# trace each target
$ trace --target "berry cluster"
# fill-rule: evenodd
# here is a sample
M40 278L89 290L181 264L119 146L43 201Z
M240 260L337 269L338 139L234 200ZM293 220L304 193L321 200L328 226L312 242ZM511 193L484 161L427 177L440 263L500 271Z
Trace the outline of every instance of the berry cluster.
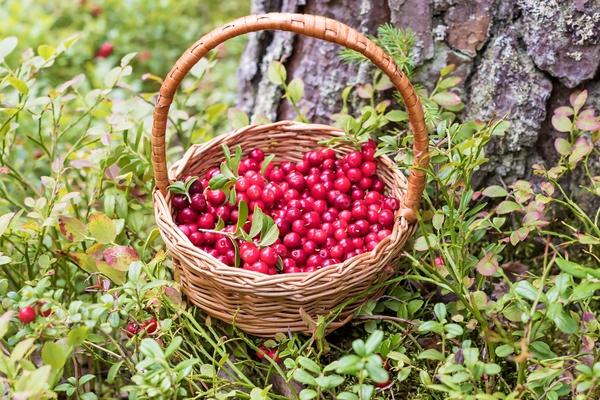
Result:
M142 332L149 334L153 334L157 332L158 326L156 319L150 318L141 324L131 321L127 324L125 328L125 332L127 336L132 337Z
M306 152L302 160L296 163L285 161L277 165L259 149L253 149L247 158L241 158L241 149L237 147L235 158L225 146L226 161L218 168L209 169L202 179L188 179L187 183L179 182L171 201L178 226L193 244L230 266L237 266L266 274L308 272L341 262L359 254L373 250L379 242L390 234L395 220L395 212L400 206L398 199L384 195L384 183L377 175L377 165L375 161L375 142L369 141L357 150L339 158L332 148L321 148Z
M19 309L17 317L23 324L28 324L34 321L38 314L44 317L49 317L52 313L51 308L47 307L45 302L39 302L35 307L31 306L26 306Z

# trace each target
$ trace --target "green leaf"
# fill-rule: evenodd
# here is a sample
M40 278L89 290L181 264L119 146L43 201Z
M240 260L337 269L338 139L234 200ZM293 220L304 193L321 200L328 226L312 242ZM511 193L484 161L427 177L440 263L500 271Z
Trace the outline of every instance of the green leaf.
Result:
M496 185L491 185L483 190L482 193L485 196L494 198L499 197L504 197L508 195L508 192L503 187Z
M447 91L435 94L431 99L436 103L445 108L457 106L461 104L461 100L459 96L455 93Z
M414 249L417 251L425 251L429 249L430 248L434 248L436 247L438 243L438 239L436 235L432 233L428 234L427 239L425 236L421 236L416 239L414 243Z
M9 83L23 95L27 95L29 90L29 88L26 82L14 76L8 76L10 77L6 78Z
M237 108L230 108L228 111L228 118L234 128L237 129L244 127L250 124L250 120L247 114L243 111Z
M356 394L349 392L342 392L338 394L336 398L338 400L359 400L359 398Z
M476 265L476 269L481 275L486 276L493 276L496 271L497 271L499 267L497 257L494 253L488 252L482 258Z
M571 131L572 126L572 122L567 116L563 115L555 115L557 114L553 115L551 120L552 124L552 125L557 131L566 133Z
M286 93L290 101L294 104L298 103L304 95L304 85L302 80L298 78L294 78L288 85L287 88Z
M338 375L333 374L333 375L322 376L316 377L316 381L319 387L323 389L331 389L340 385L344 382L344 378Z
M100 243L113 243L116 237L116 228L112 220L104 214L99 213L95 213L90 216L87 226L90 236Z
M434 321L425 321L419 326L418 331L423 333L426 332L434 332L440 334L443 332L443 326L440 322Z
M487 375L496 375L500 373L501 371L501 367L498 365L494 363L486 363L484 366L484 373Z
M300 400L309 400L314 398L317 397L317 392L311 389L304 389L300 392L299 396Z
M513 287L518 295L522 297L531 301L535 301L538 294L538 290L528 281L522 280L524 281L520 281L513 285Z
M589 269L574 262L567 260L563 258L556 258L556 262L559 268L564 272L572 276L583 279L586 278L589 272Z
M0 216L0 237L5 233L9 226L12 221L17 218L18 215L20 215L20 211L19 213L13 213L11 212Z
M243 227L247 221L249 211L247 203L244 201L240 201L238 205L238 218L236 226L236 232L239 232Z
M221 173L212 177L209 182L209 186L211 190L221 189L231 180L226 177L226 176Z
M445 358L444 354L439 351L435 349L428 349L418 354L417 358L419 359L434 360L443 361Z
M152 358L156 360L164 360L164 354L159 344L155 340L148 338L144 338L140 345L140 351L147 357Z
M107 265L114 269L118 271L124 272L128 271L132 262L139 261L139 255L136 250L131 247L127 246L116 245L107 248L103 252L103 258Z
M81 221L75 218L63 216L58 217L59 229L63 235L68 240L72 242L76 242L84 240L88 236L88 231L86 225Z
M462 78L457 76L453 76L453 77L446 78L441 81L438 85L438 88L443 90L451 88L457 86L462 80Z
M370 336L367 340L365 344L365 350L367 354L371 354L375 352L379 346L383 339L384 335L384 333L379 330L375 330Z
M263 226L264 220L264 214L260 208L261 207L255 207L252 218L252 224L249 232L249 236L252 238L256 237L261 231Z
M268 69L268 79L273 83L277 85L282 85L286 83L287 78L287 74L285 68L281 62L277 61L272 61Z
M496 211L497 214L505 214L510 213L514 211L520 210L522 207L517 203L513 201L508 200L504 200L506 201L503 201L497 206Z
M49 60L55 53L56 49L49 45L43 44L39 46L38 47L38 54L45 60Z
M548 307L548 315L552 320L560 331L567 334L573 334L577 332L578 328L577 324L574 319L570 316L568 312L564 310L562 306L558 303L551 303Z
M446 317L447 312L446 307L443 303L436 303L434 307L434 315L435 313L437 319L440 321L444 320Z
M555 148L558 153L564 156L571 154L572 148L571 144L565 139L563 138L557 138L554 143Z
M314 377L304 370L299 368L295 370L293 374L293 378L297 381L304 384L313 386L316 385L316 381Z
M367 363L365 366L370 378L377 383L384 383L389 380L389 376L386 370L379 364Z
M269 154L268 157L267 155L263 161L261 168L261 175L264 175L266 170L275 157L275 154Z
M353 355L349 355L341 358L328 366L328 368L332 367L335 368L336 372L341 374L350 373L356 371L361 360L359 356Z
M305 369L316 374L320 374L321 370L317 363L310 359L302 356L298 358L298 363Z
M508 356L509 355L514 353L514 349L512 345L506 344L500 346L495 349L495 353L498 357L502 357L503 358Z
M72 329L69 333L67 339L67 343L69 346L76 347L82 344L88 335L88 326L79 326Z
M493 127L491 131L491 135L496 136L503 136L506 131L510 128L510 122L505 120L499 120Z
M59 370L64 366L66 361L69 356L70 352L66 347L56 342L47 342L43 345L41 353L42 359L44 363L50 365L55 370Z
M449 323L444 326L445 331L447 332L449 337L454 338L452 337L457 337L462 335L464 331L462 327L459 325L455 323Z
M2 62L5 58L8 55L15 49L18 43L18 38L14 36L10 36L0 40L0 62Z
M388 120L392 122L400 122L407 121L408 119L408 115L406 111L400 110L392 110L384 115L384 117Z

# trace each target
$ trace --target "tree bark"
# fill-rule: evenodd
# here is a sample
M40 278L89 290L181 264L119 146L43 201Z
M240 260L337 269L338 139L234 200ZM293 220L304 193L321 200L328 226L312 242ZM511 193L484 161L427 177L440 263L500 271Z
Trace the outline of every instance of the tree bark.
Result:
M512 125L506 136L492 143L489 152L491 160L486 166L484 177L487 181L501 179L508 182L528 176L534 163L552 163L556 154L552 146L559 133L552 129L550 119L555 106L568 104L568 95L576 89L588 89L590 105L600 108L600 2L596 0L548 1L526 0L253 0L253 13L281 11L319 14L337 19L367 34L374 34L380 23L389 22L400 28L412 28L418 40L414 58L418 66L415 77L418 82L430 87L435 83L440 69L447 64L457 64L457 72L463 79L459 92L466 105L463 117L483 120L505 115ZM330 115L340 110L340 93L346 85L369 81L368 68L344 65L337 56L338 46L314 39L278 32L254 34L249 40L239 72L240 83L239 106L252 115L263 115L272 120L290 118L294 116L276 88L268 82L266 72L271 61L279 60L285 64L289 78L298 77L304 81L306 95L301 104L311 122L330 123Z

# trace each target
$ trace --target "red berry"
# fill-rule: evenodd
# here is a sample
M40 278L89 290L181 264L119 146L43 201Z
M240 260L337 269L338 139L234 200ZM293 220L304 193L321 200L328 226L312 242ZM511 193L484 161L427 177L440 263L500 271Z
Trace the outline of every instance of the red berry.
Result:
M361 171L364 176L371 176L375 174L376 172L377 167L374 161L366 161L362 164L361 169Z
M265 262L261 261L258 261L252 264L246 264L244 265L244 269L246 269L260 273L267 274L268 274L269 268L269 267Z
M275 266L277 262L278 258L278 256L275 250L271 247L266 247L260 250L260 257L261 261L265 262L268 266Z
M200 215L197 219L196 223L200 229L213 229L215 226L215 218L213 214L207 213Z
M345 194L339 194L334 200L333 204L335 208L339 211L345 210L349 208L351 204L351 200L349 196Z
M244 245L240 246L240 257L245 263L252 264L258 261L260 257L260 252L258 248L252 243L246 242Z
M291 251L290 256L296 263L299 267L305 264L306 260L306 253L301 249L295 249Z
M233 244L229 238L224 236L222 236L216 241L215 245L215 249L218 253L222 255L226 255L228 251L233 249Z
M98 49L95 54L97 58L106 58L110 56L113 52L114 49L112 44L109 42L104 42Z
M381 198L382 198L381 194L375 191L371 191L366 194L364 198L365 202L369 205L374 204L378 204L381 202Z
M368 214L368 210L366 206L361 204L358 205L353 207L351 213L352 211L352 217L357 220L359 219L363 219L367 218Z
M192 194L190 206L194 211L199 212L205 212L207 209L208 204L207 203L202 193L195 193L193 196Z
M48 304L44 301L40 301L37 306L38 310L38 313L44 317L48 317L52 314L52 310Z
M388 209L384 209L380 211L379 218L379 222L383 227L390 228L394 225L394 215L392 211Z
M307 240L302 246L304 253L308 255L313 254L315 253L317 248L317 244L312 240Z
M349 179L345 177L341 177L336 180L335 179L334 186L336 190L338 190L343 193L347 193L350 189L351 187L351 183Z
M236 181L235 186L237 192L244 192L250 187L250 183L248 179L243 176L239 176Z
M283 242L285 246L289 249L296 249L300 247L301 245L301 236L294 232L291 232L284 236Z
M204 189L204 187L201 181L197 179L190 185L189 192L192 195L199 193L202 193Z
M180 210L185 208L189 206L189 204L188 200L186 196L181 194L177 194L172 197L171 202L172 206L176 209Z
M346 161L350 166L355 168L360 166L362 162L362 156L360 152L358 151L353 151L346 156Z
M195 223L198 217L195 211L188 207L179 211L177 218L178 222L182 224L190 224Z
M35 320L36 316L36 312L34 308L30 306L25 306L20 309L18 313L18 318L22 323L27 324L28 324Z
M299 173L296 172L289 174L286 180L290 186L290 188L295 189L299 191L302 191L305 187L305 179L303 175Z
M373 183L371 189L371 190L382 193L384 189L384 185L380 178L376 177L373 178Z
M320 150L320 156L322 160L326 160L328 159L335 160L336 156L336 154L334 150L330 148L324 148Z
M185 225L181 224L183 225L178 225L178 228L183 232L185 236L189 237L192 231L190 229L188 225Z
M357 188L351 191L351 199L354 200L360 200L364 198L364 191L361 189Z
M314 211L309 211L303 215L303 220L306 226L310 228L315 228L319 226L321 222L320 216L318 212Z
M206 198L209 203L214 206L218 206L223 204L226 200L226 196L224 192L220 190L219 189L215 190L208 189L206 192Z
M203 243L204 237L203 233L199 231L194 231L196 232L191 232L189 236L188 236L193 245L198 246L199 246Z
M390 210L394 211L398 210L400 206L400 202L395 198L389 197L385 197L383 201L383 207Z
M143 325L143 327L146 333L151 334L157 333L156 332L158 328L158 324L157 321L153 318L148 319Z
M250 151L250 157L258 162L262 162L264 160L265 156L264 152L260 149L256 148Z
M128 323L125 330L127 335L130 337L132 337L137 334L140 330L140 326L136 323L132 321Z

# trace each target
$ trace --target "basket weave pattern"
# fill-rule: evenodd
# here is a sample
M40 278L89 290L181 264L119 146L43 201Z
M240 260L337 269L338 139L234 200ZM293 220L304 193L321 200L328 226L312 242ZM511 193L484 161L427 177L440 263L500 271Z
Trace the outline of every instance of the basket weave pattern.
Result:
M174 261L182 287L190 301L215 317L234 324L246 332L261 336L271 336L278 332L310 332L314 327L312 323L320 315L325 315L341 304L348 303L336 320L327 327L330 331L348 322L354 312L366 298L358 296L376 284L385 281L394 271L392 266L401 253L404 244L414 231L416 215L425 181L424 170L428 161L428 140L421 105L409 81L383 51L362 34L336 21L318 16L295 14L267 14L244 17L206 35L186 51L167 76L160 91L155 110L152 142L153 148L153 164L157 188L154 194L156 220L161 234ZM178 85L193 65L211 49L229 38L260 29L280 29L304 34L338 43L361 52L387 74L404 99L414 137L414 162L408 180L396 169L395 165L388 157L378 157L378 173L385 185L387 193L399 199L401 204L391 235L380 242L374 250L354 257L340 264L323 268L311 273L267 275L228 266L194 246L175 224L167 188L170 182L188 175L200 175L223 160L222 143L232 147L240 144L244 151L256 147L276 156L275 162L301 160L303 153L319 146L319 141L344 134L341 130L326 125L308 124L286 121L264 125L252 125L228 134L219 136L204 144L192 146L178 162L167 169L165 151L165 136L168 111ZM348 146L341 146L334 149L341 155L354 149Z

